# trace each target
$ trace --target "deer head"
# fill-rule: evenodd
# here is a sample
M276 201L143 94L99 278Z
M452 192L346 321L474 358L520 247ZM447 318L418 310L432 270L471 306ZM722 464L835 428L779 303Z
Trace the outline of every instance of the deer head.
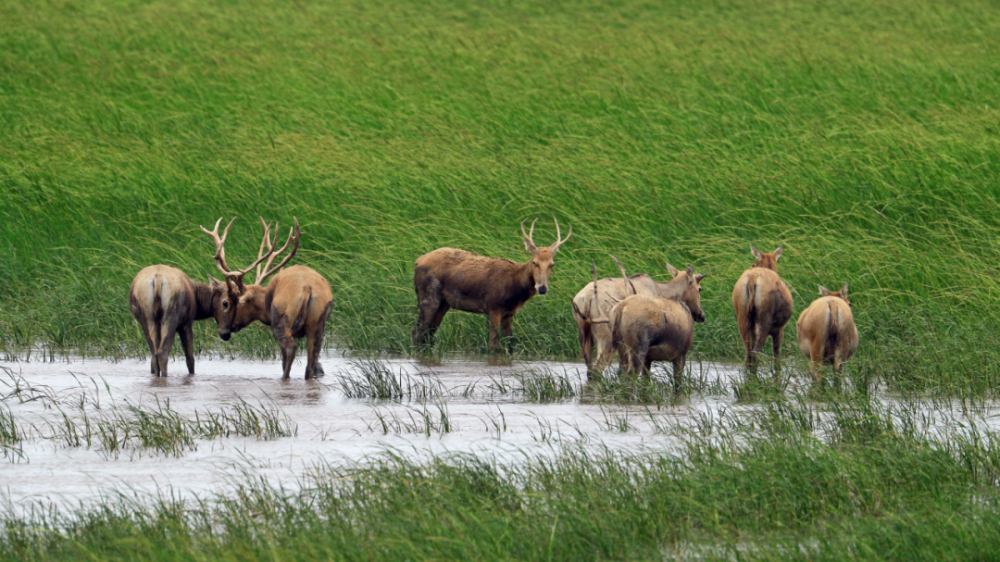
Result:
M755 259L754 267L769 269L776 272L776 264L782 253L783 245L779 245L772 253L762 253L750 243L750 247Z
M533 241L533 230L538 218L533 221L529 232L525 233L524 224L526 220L521 223L522 236L526 249L532 256L531 261L532 277L534 281L536 292L540 295L545 295L548 291L549 279L554 267L554 256L560 246L572 236L572 225L566 238L562 239L558 222L553 215L557 231L557 241L549 247L537 247Z
M270 224L260 219L264 227L264 236L260 246L257 260L247 267L239 270L232 270L226 262L224 245L230 228L237 217L233 217L220 237L218 230L222 218L217 221L213 230L209 231L202 226L201 229L212 238L216 245L214 259L217 267L224 274L230 297L231 304L220 314L216 316L220 336L224 341L228 340L233 332L238 332L243 326L237 317L239 306L255 288L260 288L262 283L274 273L282 268L296 254L300 237L299 226L296 218L285 244L280 250L274 251L273 246L277 236L277 223L275 227L274 239L270 235ZM286 250L294 238L294 245L291 251L277 267L271 267L275 258ZM257 268L254 284L247 286L242 278L255 267ZM262 273L260 265L266 260ZM220 286L221 282L215 281Z
M700 323L705 321L705 315L700 305L701 281L705 276L704 274L695 274L691 264L687 264L685 273L687 285L681 296L678 300L686 305L691 312L693 320ZM667 266L676 279L681 273L667 263Z
M828 289L821 285L818 286L820 294L825 297L827 296L840 298L846 302L850 306L850 302L848 299L848 285L849 284L845 283L841 290L836 292L832 292L828 290Z

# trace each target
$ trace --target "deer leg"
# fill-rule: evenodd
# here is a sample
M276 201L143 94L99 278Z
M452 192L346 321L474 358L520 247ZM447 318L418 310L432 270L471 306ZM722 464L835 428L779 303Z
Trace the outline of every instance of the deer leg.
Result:
M193 346L193 323L190 322L181 327L178 331L184 351L188 372L193 375L195 371L195 360Z
M316 358L316 352L317 350L315 338L315 328L311 329L307 329L305 334L307 349L307 363L305 373L305 379L309 380L315 376Z
M619 370L621 375L626 375L632 372L632 350L624 346L620 346L618 351L619 355Z
M821 374L819 370L822 367L824 346L822 341L817 338L815 341L810 342L810 370L814 382L820 382L821 378Z
M679 394L681 390L682 380L686 359L686 355L683 354L673 361L673 368L674 388L675 394Z
M150 333L150 329L146 323L144 314L139 321L147 344L150 350L151 360L150 364L151 374L158 375L158 369L159 371L158 362L157 347Z
M172 348L177 330L177 326L171 322L167 322L161 329L162 339L158 347L158 353L157 351L159 369L158 376L167 376L167 368L170 352Z
M498 311L489 311L488 315L490 338L489 348L491 352L496 350L499 346L499 333L502 316L502 312Z
M501 333L504 340L504 345L508 350L512 347L513 341L512 329L513 313L505 314L501 317Z
M772 334L772 342L775 367L775 373L780 375L781 365L781 350L784 332L784 326L777 331L778 332Z
M288 380L290 377L290 371L294 360L297 347L297 343L286 326L285 318L278 313L277 310L272 310L272 327L273 335L278 343L282 354L283 379Z
M312 366L312 375L317 377L325 374L321 363L319 362L325 330L325 325L332 309L333 304L331 301L327 306L325 311L319 322L313 329L311 335L307 332L307 336L309 344L309 362Z
M751 361L752 365L752 369L756 372L757 367L760 362L760 354L769 335L769 333L763 330L763 329L759 323L756 327L756 331L750 353L748 355L748 361Z

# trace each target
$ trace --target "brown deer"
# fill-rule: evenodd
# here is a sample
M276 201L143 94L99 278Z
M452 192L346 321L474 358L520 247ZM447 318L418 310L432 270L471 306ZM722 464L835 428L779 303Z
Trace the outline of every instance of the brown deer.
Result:
M537 247L533 241L534 220L530 232L525 233L523 220L521 224L523 243L532 256L528 262L520 264L505 259L485 257L457 249L441 248L423 255L416 260L414 272L414 284L418 300L419 316L412 333L414 346L423 346L431 339L450 308L462 311L488 315L491 352L499 346L500 332L508 342L512 335L512 318L534 294L546 295L549 288L549 279L554 266L554 256L558 250L572 235L572 225L567 238L563 239L556 219L557 241L549 247Z
M270 327L282 351L283 378L288 380L297 349L296 338L306 337L308 354L305 378L309 379L324 374L319 362L326 322L332 310L332 294L326 279L310 268L298 265L282 269L296 253L300 242L300 234L297 218L283 247L275 252L274 243L277 239L277 223L273 239L270 235L270 225L261 218L264 234L257 261L245 269L232 271L226 263L224 245L229 226L220 237L218 233L219 219L213 232L201 227L216 243L215 261L217 266L237 287L240 295L231 325L227 326L234 334L257 320ZM244 285L243 278L256 265L255 284ZM292 249L277 266L272 267L275 258L284 252L294 240ZM279 272L267 287L262 286L263 282L275 272ZM262 272L260 263L267 259Z
M222 282L210 277L208 283L195 282L177 268L164 265L154 265L142 269L133 280L130 288L129 301L131 312L141 327L151 354L151 374L158 376L167 376L168 359L176 334L180 335L189 374L194 374L193 331L193 321L215 317L220 337L224 340L230 339L229 324L235 313L238 293L234 285Z
M673 278L671 282L659 283L647 274L638 274L628 277L617 259L612 256L622 273L622 277L597 280L596 267L593 271L595 280L584 287L574 298L572 302L574 320L577 324L582 354L588 367L588 374L592 371L601 372L610 362L614 353L609 321L611 310L615 304L633 294L646 294L668 299L678 299L687 289L687 272L677 270L667 262L666 266ZM699 283L704 275L696 274L696 279ZM695 315L695 320L701 322L704 318L699 319Z
M755 370L758 356L766 341L767 337L771 335L772 340L776 371L780 371L780 353L785 325L791 317L793 302L790 292L776 272L776 263L783 251L780 244L773 253L762 253L751 244L750 248L755 258L754 266L744 272L734 287L732 299L736 314L740 333L746 352L746 364L748 369Z
M619 353L621 372L629 374L644 374L649 377L652 361L672 361L673 373L675 393L680 391L687 353L693 341L693 322L704 322L705 317L700 305L700 281L704 276L695 274L692 265L688 264L685 275L671 282L677 292L674 298L665 298L650 294L640 294L627 297L612 308L610 316L611 320L612 347Z
M839 292L832 292L819 284L819 291L822 296L801 313L796 325L796 333L800 351L810 359L810 368L814 381L820 381L819 366L824 363L833 365L835 371L840 372L842 362L848 359L857 348L859 341L858 332L854 322L848 295L848 284L845 284Z

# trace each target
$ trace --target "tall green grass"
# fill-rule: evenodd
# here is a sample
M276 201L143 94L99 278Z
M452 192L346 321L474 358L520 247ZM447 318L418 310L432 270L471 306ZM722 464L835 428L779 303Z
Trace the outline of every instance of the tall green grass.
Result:
M558 256L551 294L531 300L515 318L516 356L574 356L578 351L568 300L587 282L591 257L608 277L616 271L604 256L612 251L631 270L666 280L665 260L707 273L702 302L708 321L698 326L694 354L704 358L739 358L741 351L729 298L733 282L752 261L747 245L787 248L779 265L801 311L816 295L816 285L849 283L862 344L853 366L903 389L985 392L997 386L998 170L1000 123L1000 10L995 3L803 2L438 2L432 7L412 2L227 2L98 0L85 3L6 2L0 8L0 341L6 356L26 356L32 346L129 357L146 351L125 299L132 275L148 264L173 263L198 280L213 272L210 242L196 225L239 214L228 244L233 262L248 263L258 244L257 215L302 223L303 245L296 260L325 274L335 291L330 344L368 351L407 352L416 310L411 281L413 259L441 245L525 261L517 224L538 216L537 242L553 240L552 213L575 232ZM452 312L438 334L438 345L449 350L486 351L486 318ZM269 356L276 349L266 330L250 329L223 345L208 323L198 327L197 349ZM796 352L791 327L785 351Z
M680 432L684 444L675 452L626 452L574 446L566 441L561 455L531 455L511 461L456 454L420 463L390 453L351 467L314 466L295 489L276 487L248 472L233 480L238 488L231 494L192 500L172 493L154 497L109 496L93 507L25 509L0 515L0 560L237 560L507 559L528 560L685 559L938 560L993 559L1000 534L997 499L998 437L982 429L943 435L921 431L913 410L889 411L855 397L838 415L821 422L806 401L696 423ZM813 434L818 428L835 437L824 442Z

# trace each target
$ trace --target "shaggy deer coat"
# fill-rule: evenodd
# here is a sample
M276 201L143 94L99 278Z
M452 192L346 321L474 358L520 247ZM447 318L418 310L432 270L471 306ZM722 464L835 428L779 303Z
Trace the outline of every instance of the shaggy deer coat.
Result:
M764 254L751 245L751 249L756 259L754 266L744 272L735 285L732 296L733 305L736 313L739 331L746 351L746 364L749 369L755 369L758 355L765 343L769 335L772 339L776 370L780 370L780 351L783 339L784 328L792 314L793 301L790 292L776 272L776 263L782 252L781 245L773 253Z
M839 292L831 292L820 284L819 289L822 297L816 300L805 310L801 313L796 325L796 333L799 347L803 354L810 359L810 368L814 381L820 381L819 366L824 363L833 365L836 371L840 371L842 362L848 359L857 348L859 341L858 332L854 322L850 304L847 298L848 286L846 283Z
M481 256L470 252L451 248L442 248L423 255L416 260L414 270L414 284L419 312L412 334L414 346L424 346L431 340L447 312L452 308L466 312L489 315L490 351L499 348L501 332L506 341L512 337L512 319L524 304L537 293L544 296L548 291L549 279L554 266L554 256L561 245L572 236L572 226L566 239L560 239L561 234L556 220L557 240L551 247L537 247L532 240L534 221L530 233L525 233L523 221L521 226L525 247L531 254L531 260L525 263L517 263L504 259Z
M176 333L180 335L189 374L194 374L193 331L193 321L214 317L219 327L219 336L226 341L231 336L227 326L235 312L238 295L233 286L210 277L210 283L196 283L179 269L164 265L153 265L141 270L131 283L129 299L130 310L142 329L151 354L151 373L157 376L167 376L167 365Z
M578 292L572 302L574 319L577 325L579 341L584 359L588 367L601 372L610 362L615 352L612 343L612 337L610 324L611 312L615 304L634 294L643 294L656 296L667 299L679 299L687 289L687 272L679 271L668 263L667 267L674 279L664 284L657 282L647 274L638 274L628 277L628 282L620 277L596 280L597 296L595 301L595 282L591 282ZM699 283L704 275L696 274L696 279Z
M704 314L700 306L700 282L689 264L686 277L678 278L687 286L677 298L671 299L645 294L631 296L616 304L611 311L611 330L613 347L619 354L621 371L627 373L643 373L649 376L652 361L671 361L673 365L674 389L679 392L687 353L693 341L693 322L704 322Z

